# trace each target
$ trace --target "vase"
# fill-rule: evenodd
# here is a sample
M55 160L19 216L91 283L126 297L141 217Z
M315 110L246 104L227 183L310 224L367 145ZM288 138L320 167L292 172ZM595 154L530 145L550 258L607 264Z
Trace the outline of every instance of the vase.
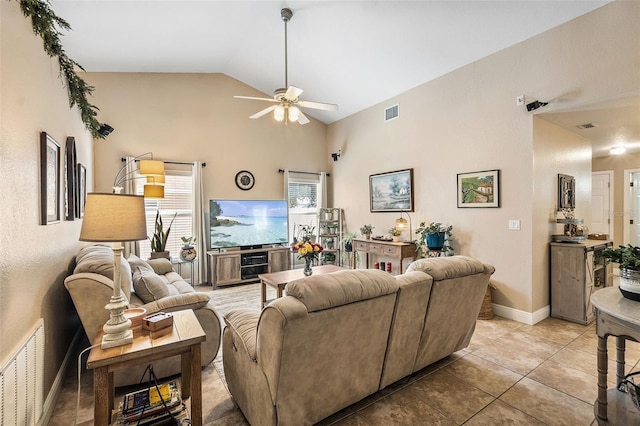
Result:
M152 251L150 254L150 258L152 259L161 258L165 258L170 259L170 255L169 251L162 251L156 252Z
M640 271L634 269L626 268L620 268L620 281L619 288L624 297L636 301L640 301Z
M183 261L187 261L191 262L192 261L196 258L197 254L197 250L193 247L182 247L181 251L180 252L180 257Z
M400 236L392 236L393 238L393 242L400 242Z
M441 250L443 246L445 237L445 233L443 232L439 232L437 233L427 234L426 237L426 243L428 248L432 250Z
M305 264L304 269L303 271L305 276L311 276L312 274L312 269L311 265L312 261L313 260L305 258Z

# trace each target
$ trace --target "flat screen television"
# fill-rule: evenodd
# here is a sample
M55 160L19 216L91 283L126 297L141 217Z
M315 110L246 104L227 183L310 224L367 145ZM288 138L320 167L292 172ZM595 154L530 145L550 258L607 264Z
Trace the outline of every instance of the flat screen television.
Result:
M210 200L210 249L235 247L246 248L261 248L265 246L277 244L288 244L288 212L286 200Z

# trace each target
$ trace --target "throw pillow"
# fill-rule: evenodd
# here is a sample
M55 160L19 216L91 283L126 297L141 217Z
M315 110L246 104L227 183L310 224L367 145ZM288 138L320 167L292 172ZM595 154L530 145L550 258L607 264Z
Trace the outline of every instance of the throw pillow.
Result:
M135 272L138 269L144 269L149 272L154 272L153 268L145 261L141 259L137 256L133 254L130 254L127 260L128 260L131 270Z
M137 267L133 275L133 285L135 292L145 304L164 298L170 294L168 286L162 277L143 267Z

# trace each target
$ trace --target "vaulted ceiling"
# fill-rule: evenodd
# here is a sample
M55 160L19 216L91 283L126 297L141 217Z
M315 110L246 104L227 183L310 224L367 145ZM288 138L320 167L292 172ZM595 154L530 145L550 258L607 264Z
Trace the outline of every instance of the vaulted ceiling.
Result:
M270 96L285 84L284 25L280 15L281 8L288 7L294 12L288 26L288 83L305 90L300 99L339 104L339 111L304 110L308 114L325 123L331 123L369 107L500 50L520 42L607 4L609 0L579 1L504 0L496 1L221 1L211 0L182 1L54 0L52 8L72 26L72 31L64 34L63 43L68 55L90 72L169 72L224 73ZM568 116L547 117L558 124L575 128ZM590 121L600 121L592 108ZM572 120L585 121L583 117L573 115ZM636 129L636 139L640 144L640 129ZM248 101L230 99L230 103ZM263 105L256 102L256 112ZM608 126L601 125L600 133Z

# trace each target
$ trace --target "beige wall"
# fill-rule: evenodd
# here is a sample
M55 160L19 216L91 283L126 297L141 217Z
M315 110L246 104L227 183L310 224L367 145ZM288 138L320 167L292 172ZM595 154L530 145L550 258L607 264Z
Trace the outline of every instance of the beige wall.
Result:
M39 206L39 137L41 131L47 131L60 145L63 154L67 136L75 137L78 161L88 166L88 187L93 185L91 169L93 154L93 142L80 120L77 108L69 109L66 89L59 77L58 61L50 58L44 53L42 40L34 36L30 21L24 18L17 2L2 1L0 5L1 56L0 67L0 185L2 197L0 204L0 363L4 363L26 336L39 318L44 318L45 330L45 398L53 382L79 323L69 296L62 282L68 274L72 259L80 246L79 237L81 221L66 221L46 226L40 225Z
M414 167L415 191L415 211L412 215L414 229L419 221L441 221L454 226L454 248L457 253L471 255L496 266L494 302L515 310L533 314L547 302L548 281L538 268L547 268L546 244L549 240L547 233L538 235L539 217L544 218L544 229L549 229L548 214L555 206L555 198L537 195L535 178L546 169L534 165L554 155L554 147L536 148L532 114L514 104L516 96L524 93L528 99L554 100L545 110L562 107L564 99L586 103L639 90L640 50L640 2L615 2L566 24L490 56L329 126L328 139L330 152L342 148L343 156L333 166L335 188L334 205L346 208L348 229L357 230L362 224L370 222L382 233L392 226L395 214L368 212L368 174ZM456 209L456 173L501 169L502 208L497 209ZM385 124L382 119L384 107L400 103L400 118ZM569 160L570 167L581 174L591 161L580 156L578 160ZM521 220L521 231L508 231L509 219ZM578 205L587 204L585 189L579 193ZM565 169L564 160L555 164L554 169ZM555 189L555 171L548 183Z
M592 151L590 141L534 116L533 139L534 152L533 207L533 232L532 243L533 265L533 283L549 283L549 242L552 234L562 234L564 225L558 225L556 219L565 217L557 210L558 204L557 181L559 173L574 176L576 184L576 200L575 217L583 219L588 227L591 220L591 161ZM532 312L549 305L549 294L548 287L544 285L534 285L532 289Z
M326 148L326 125L311 118L311 123L301 126L296 123L287 126L275 123L270 114L254 121L247 117L271 104L265 102L235 99L233 95L261 96L265 95L223 74L88 73L85 78L97 88L94 93L95 103L101 108L101 118L116 129L105 141L97 142L95 150L96 190L109 192L115 176L122 164L120 158L126 155L133 156L152 151L156 159L191 162L196 160L207 162L203 172L205 199L283 199L283 176L277 169L287 169L307 171L325 171L329 158ZM233 181L239 170L250 170L256 179L255 187L248 191L239 190Z
M613 171L613 179L612 183L613 191L613 207L611 216L613 220L613 240L615 246L624 244L625 239L623 234L624 228L624 221L630 219L630 212L626 211L624 205L624 191L628 190L628 176L624 176L624 170L640 169L640 153L624 153L626 154L594 158L592 168L593 172L600 171Z

